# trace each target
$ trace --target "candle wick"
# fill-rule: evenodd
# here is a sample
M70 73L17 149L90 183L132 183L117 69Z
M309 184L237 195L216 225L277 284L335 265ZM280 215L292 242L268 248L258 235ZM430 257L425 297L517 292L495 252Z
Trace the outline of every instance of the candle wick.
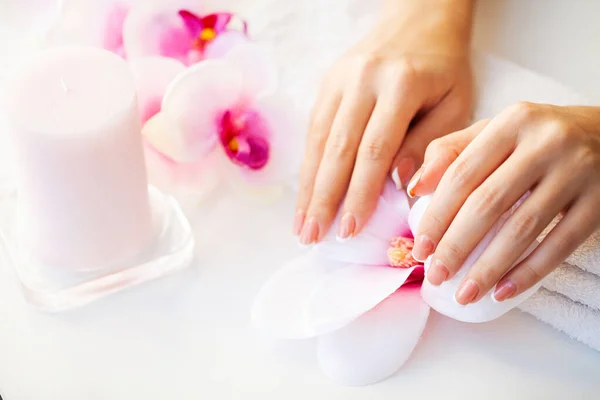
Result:
M62 87L65 93L68 93L70 90L66 83L64 79L64 77L61 77L60 79Z

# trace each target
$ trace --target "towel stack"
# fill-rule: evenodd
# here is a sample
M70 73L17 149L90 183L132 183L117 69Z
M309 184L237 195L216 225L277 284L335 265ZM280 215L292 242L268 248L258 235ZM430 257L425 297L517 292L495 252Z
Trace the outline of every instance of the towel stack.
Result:
M527 301L520 305L520 309L535 316L539 319L566 333L570 336L600 351L600 230L593 235L557 269L544 281L542 288Z
M599 351L600 351L600 230L593 235L555 271L546 278L541 289L519 307L523 311L533 315L540 320ZM586 105L590 103L567 88L545 77L506 61L487 56L477 56L475 65L478 101L476 119L493 117L505 107L519 101L525 101L563 105Z

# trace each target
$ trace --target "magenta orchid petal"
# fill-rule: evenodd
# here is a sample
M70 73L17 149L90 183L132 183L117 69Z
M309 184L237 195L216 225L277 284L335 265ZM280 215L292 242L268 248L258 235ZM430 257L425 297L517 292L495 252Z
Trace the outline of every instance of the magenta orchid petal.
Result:
M163 3L152 1L145 3L141 3L137 6L132 8L125 20L123 28L123 41L124 49L128 59L150 56L163 56L177 59L187 65L191 63L190 59L193 37L188 30L184 21L178 13L182 8L195 13L201 13L198 3L191 0L178 0Z
M188 10L178 10L178 14L182 19L191 36L194 37L199 36L203 28L202 19Z
M249 38L243 32L237 31L227 31L222 33L206 45L204 52L204 58L208 59L217 58L223 58L235 47L249 43Z
M245 44L234 47L227 53L226 58L241 70L244 78L244 94L250 97L258 97L264 94L268 94L274 91L277 85L278 73L275 60L271 54L263 47L256 44Z
M314 288L308 304L306 315L307 321L313 331L321 333L330 332L343 326L371 309L389 296L402 286L413 272L414 268L392 268L385 266L377 266L352 264L336 271Z
M256 186L280 185L286 182L298 168L300 163L299 150L303 145L299 140L301 126L297 124L293 108L288 100L276 95L271 95L256 99L248 107L247 112L252 113L256 116L260 116L254 129L260 128L254 135L264 139L268 145L268 160L260 169L240 168L235 164L230 165L232 177L241 179Z
M433 286L426 279L423 283L421 293L424 300L434 309L444 315L465 322L485 322L499 317L518 305L532 295L540 287L541 282L515 298L506 300L498 303L492 297L493 289L476 303L462 306L454 301L454 295L462 281L479 257L489 245L505 222L523 200L522 198L511 210L507 211L482 240L469 256L463 265L454 277L440 286ZM421 218L427 206L431 200L431 197L425 197L418 200L411 212L411 226L416 229ZM526 257L537 247L538 243L534 242L513 266L517 264ZM425 263L425 269L429 267L430 259Z
M169 86L162 101L162 109L169 124L173 129L174 139L180 147L180 153L183 158L177 161L192 162L197 160L216 146L219 140L219 126L225 112L238 105L242 97L243 82L241 73L229 63L218 60L208 60L194 66L178 76Z
M320 367L328 377L339 383L350 386L362 386L378 382L394 374L408 359L419 340L425 327L429 312L429 308L419 295L418 287L408 287L397 291L373 309L344 327L319 338L318 347L318 359Z
M163 97L169 84L181 73L185 70L185 66L179 61L170 58L158 57L147 57L133 60L130 64L136 85L138 103L142 124L155 115L160 111Z
M264 332L275 337L290 339L308 338L316 336L321 333L314 330L308 322L306 315L307 306L314 290L322 282L336 275L336 272L348 267L346 263L335 262L321 258L318 254L312 252L295 259L277 271L265 284L255 299L251 312L253 325Z

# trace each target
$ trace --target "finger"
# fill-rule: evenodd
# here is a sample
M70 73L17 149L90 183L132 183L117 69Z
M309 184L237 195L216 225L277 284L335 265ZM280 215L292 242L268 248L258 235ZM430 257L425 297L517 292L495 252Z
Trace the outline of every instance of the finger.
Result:
M312 195L308 209L306 223L302 230L301 239L301 244L309 244L319 240L327 233L336 215L343 197L346 193L360 141L375 104L375 98L364 84L360 83L345 94L334 120L316 176Z
M408 84L398 90L388 90L379 97L360 144L346 199L344 203L340 228L340 233L345 233L347 227L353 228L348 237L358 233L366 223L374 209L390 169L391 163L403 139L411 120L420 106L413 95L412 99L406 89L413 85Z
M429 112L422 117L408 132L392 164L392 171L391 175L398 189L405 188L418 167L422 164L424 154L429 143L436 139L455 131L464 128L468 121L470 110L466 105L464 100L458 97L455 92L451 92L437 105Z
M488 124L490 120L481 120L462 130L450 134L434 140L427 146L422 167L414 175L407 186L407 191L410 197L423 196L432 193L438 185L443 175L449 167L464 150L469 144Z
M434 285L439 285L454 276L462 266L475 248L505 212L510 208L532 187L538 182L544 173L544 164L540 158L532 155L529 151L517 149L512 155L477 188L470 194L444 234L436 248L427 276L428 281ZM514 171L527 171L527 174L514 174ZM549 194L549 190L543 191L541 187L542 194ZM484 287L486 282L476 281Z
M497 301L501 301L518 296L539 282L557 267L589 237L600 223L600 218L597 211L599 193L594 194L590 192L584 197L579 198L568 210L565 215L534 251L507 274L497 285L494 296Z
M303 226L306 214L312 195L315 180L326 142L337 110L341 101L341 94L337 92L333 93L327 92L319 95L318 99L313 108L304 156L300 172L298 198L293 230L295 235L299 235Z
M450 166L443 175L430 203L420 222L413 251L413 257L419 260L424 260L433 253L437 245L468 196L494 171L498 168L511 153L516 143L517 134L520 120L502 114L490 122L483 130L464 150Z
M577 184L564 184L572 178L563 171L547 174L529 196L514 212L503 225L488 247L477 260L465 277L456 293L456 299L459 304L466 304L477 301L491 290L527 250L542 232L552 221L572 200L578 190Z

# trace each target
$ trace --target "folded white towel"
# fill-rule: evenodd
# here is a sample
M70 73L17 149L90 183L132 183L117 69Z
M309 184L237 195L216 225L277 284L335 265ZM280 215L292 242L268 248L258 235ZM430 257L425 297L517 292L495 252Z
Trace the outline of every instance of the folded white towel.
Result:
M600 351L600 310L591 308L580 303L573 301L558 293L542 288L529 299L519 306L520 309L534 316L544 322L599 351Z
M548 290L556 292L572 300L580 303L596 310L600 310L600 276L594 274L586 271L576 266L571 265L567 263L564 263L545 279L543 285ZM600 332L597 333L600 337Z
M581 268L593 274L600 276L600 228L586 240L566 261L570 264ZM597 296L600 297L600 291Z

